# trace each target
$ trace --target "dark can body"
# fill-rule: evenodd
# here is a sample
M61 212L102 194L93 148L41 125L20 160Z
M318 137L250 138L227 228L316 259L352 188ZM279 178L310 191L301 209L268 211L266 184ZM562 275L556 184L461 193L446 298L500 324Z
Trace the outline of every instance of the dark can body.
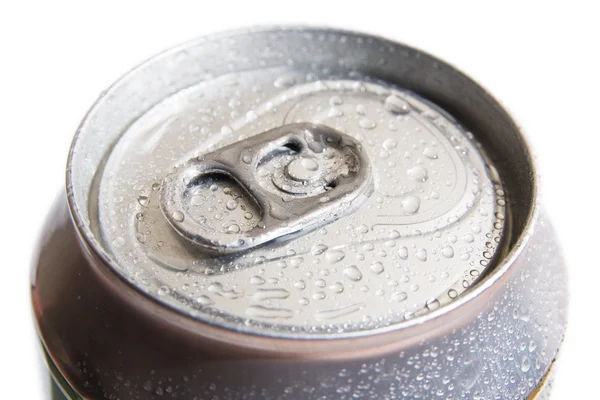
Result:
M85 235L82 221L74 218L71 188L57 200L44 229L32 275L32 301L39 335L54 379L69 398L100 399L357 399L495 399L546 398L550 370L563 338L566 321L566 271L550 223L540 210L535 169L529 150L514 122L495 100L470 79L445 64L422 53L382 39L367 37L370 49L388 45L397 49L379 73L443 105L477 132L490 132L478 139L486 146L495 150L494 161L504 176L512 205L511 248L500 263L469 294L414 323L395 329L363 336L328 339L295 339L255 335L204 323L151 300L113 271ZM241 31L230 36L254 35L265 41L275 34L291 42L302 42L303 29ZM337 35L339 31L311 30L310 34ZM344 32L349 37L362 35Z

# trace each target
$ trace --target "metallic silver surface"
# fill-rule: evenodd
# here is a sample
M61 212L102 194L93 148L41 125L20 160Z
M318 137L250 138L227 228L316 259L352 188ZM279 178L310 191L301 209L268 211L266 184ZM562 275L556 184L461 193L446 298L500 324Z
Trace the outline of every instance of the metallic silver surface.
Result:
M237 97L232 101L229 87L218 79L189 88L170 97L127 126L96 175L99 194L90 198L99 215L89 225L98 225L100 246L114 258L113 268L151 296L199 319L234 329L277 336L365 335L406 321L450 302L484 274L505 247L502 241L506 217L503 184L471 134L440 109L409 92L352 73L353 79L304 81L317 78L292 65L285 70L241 72L235 75ZM285 210L284 205L302 193L280 193L296 190L285 178L296 151L291 148L255 169L238 159L238 169L247 168L247 178L233 179L234 171L196 181L188 177L169 175L174 183L189 179L186 196L181 190L160 199L160 184L173 165L183 164L237 148L248 141L261 141L266 129L276 136L283 126L317 123L348 134L348 141L363 143L360 150L369 167L352 179L322 195L325 203L307 198ZM238 233L263 231L255 226L269 226L295 211L295 222L287 221L258 241L262 242L288 229L296 233L294 240L271 241L250 251L216 257L204 248L219 235L232 248L239 239ZM342 219L326 208L328 225L313 229L320 221L308 211L336 205L334 195L347 193L355 181L357 197ZM212 237L193 237L202 227L215 232ZM279 209L272 209L267 200L280 195ZM230 121L225 109L244 117ZM257 178L266 185L246 190ZM203 241L202 247L181 239L181 234L196 243ZM90 140L95 137L94 130L85 132ZM74 162L73 171L83 170ZM282 88L281 76L288 78Z
M245 250L278 238L313 230L356 210L374 190L370 164L360 144L350 137L327 126L304 123L286 125L238 142L206 155L188 161L166 177L160 191L160 206L169 223L183 236L205 250L220 253L227 253ZM255 217L243 206L244 218L225 226L214 226L207 222L207 217L194 218L190 210L195 204L194 200L200 197L201 205L205 200L198 187L206 186L206 181L217 175L223 175L239 188L225 207L231 212L238 207L238 199L244 196L240 191L257 204L261 215L256 225L242 223ZM209 190L216 191L218 187L209 185Z
M526 398L544 378L563 338L566 319L566 272L549 223L540 215L535 166L528 147L513 120L485 90L452 67L421 52L384 39L348 32L322 29L280 28L248 30L205 38L164 53L128 74L101 98L82 123L70 152L67 201L75 226L73 230L63 199L57 203L34 272L32 292L39 332L50 359L68 384L84 398L159 398L167 393L186 399L407 398L421 399ZM372 170L373 192L356 210L319 229L303 231L289 240L273 240L250 250L214 257L176 231L179 216L168 224L160 206L160 184L172 166L203 157L286 124L323 124L361 142ZM245 219L246 228L259 225L263 213L253 194L234 189L235 180L213 180L189 195L189 217L227 229ZM285 180L310 182L318 168L289 154L285 162L267 169L265 193L291 190ZM177 212L164 205L168 217ZM80 242L83 252L73 251Z
M418 324L381 334L355 338L306 340L271 338L217 328L188 318L148 300L110 270L86 248L79 252L77 234L73 228L65 202L61 199L50 214L33 279L33 302L40 335L59 372L83 399L160 399L169 393L184 399L373 399L489 399L525 399L544 377L562 340L566 317L565 269L550 225L543 215L539 215L523 249L503 273L501 280L491 285L476 298L457 307L450 307L424 324Z

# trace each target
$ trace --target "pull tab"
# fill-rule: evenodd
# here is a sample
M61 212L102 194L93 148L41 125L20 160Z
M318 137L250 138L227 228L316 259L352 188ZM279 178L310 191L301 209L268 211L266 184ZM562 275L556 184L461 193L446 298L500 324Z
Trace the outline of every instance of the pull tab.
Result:
M220 253L231 253L251 248L275 239L312 230L334 221L353 212L369 197L373 190L372 170L365 152L360 143L349 136L327 126L307 123L299 123L282 126L225 147L201 157L190 160L165 177L160 190L160 208L171 226L183 237L208 251ZM194 218L190 213L189 199L196 186L212 175L224 176L235 182L245 193L245 197L253 200L260 211L260 220L257 225L246 231L224 231L212 226L203 219Z

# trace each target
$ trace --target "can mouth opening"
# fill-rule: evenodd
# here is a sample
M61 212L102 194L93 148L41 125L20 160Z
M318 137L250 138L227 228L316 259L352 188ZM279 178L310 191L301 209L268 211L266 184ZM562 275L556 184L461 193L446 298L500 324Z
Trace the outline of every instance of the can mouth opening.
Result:
M281 67L287 57L294 57L292 49L276 43L293 43L299 47L310 47L321 37L335 37L337 41L321 45L334 52L347 53L346 63L372 77L412 91L441 107L472 132L481 144L500 177L506 190L507 209L510 213L510 223L506 224L504 240L506 250L488 275L480 279L476 287L489 280L497 279L496 269L506 264L506 257L519 251L519 243L530 228L536 212L537 181L534 161L520 129L498 101L474 81L446 63L419 51L382 38L364 38L361 34L325 29L280 28L248 30L207 37L170 50L132 70L107 91L92 108L80 126L72 145L67 171L67 184L70 209L80 232L88 244L110 265L117 263L101 244L99 228L96 223L98 210L97 188L106 159L126 128L166 98L206 80L222 79L227 80L229 75L253 69ZM241 57L237 64L219 57L224 48L231 53L243 54L257 40L272 43L276 51L290 53L270 61L273 65L265 65ZM309 61L298 59L299 63L320 63L325 67L338 68L337 60L316 50ZM367 40L369 45L361 46L361 52L353 54L344 50L344 43ZM435 312L416 319L429 318L443 312L443 307ZM386 63L378 64L382 51L386 51ZM229 72L215 77L209 70Z

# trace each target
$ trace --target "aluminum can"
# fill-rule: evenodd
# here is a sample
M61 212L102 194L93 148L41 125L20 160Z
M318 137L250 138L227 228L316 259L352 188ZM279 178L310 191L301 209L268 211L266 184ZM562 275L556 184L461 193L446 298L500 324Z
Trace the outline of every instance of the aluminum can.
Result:
M504 107L468 76L428 54L383 38L340 30L294 27L244 29L205 37L160 54L125 75L102 95L81 123L70 150L65 196L58 198L44 229L32 275L32 300L38 333L56 389L70 399L547 399L553 364L565 332L567 297L565 268L551 225L540 208L536 166L524 136Z

